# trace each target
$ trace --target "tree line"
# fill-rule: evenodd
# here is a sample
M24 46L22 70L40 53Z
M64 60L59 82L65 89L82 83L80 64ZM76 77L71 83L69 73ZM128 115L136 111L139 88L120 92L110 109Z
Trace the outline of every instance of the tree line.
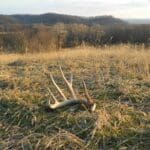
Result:
M4 26L0 26L0 51L3 52L18 52L22 53L29 52L38 52L54 50L59 50L63 48L81 46L79 45L85 44L91 46L102 46L106 44L118 44L123 43L140 44L144 44L149 47L150 39L150 25L127 25L129 24L121 25L116 25L104 26L96 24L90 25L72 23L74 24L68 24L58 23L54 25L35 24L29 25L24 25L16 24Z

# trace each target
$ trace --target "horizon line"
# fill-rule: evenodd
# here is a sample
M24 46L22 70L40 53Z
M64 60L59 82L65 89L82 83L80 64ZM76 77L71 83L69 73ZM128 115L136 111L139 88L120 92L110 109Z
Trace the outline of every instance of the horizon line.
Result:
M148 18L143 18L139 17L141 18L133 17L135 18L131 17L133 18L118 17L114 15L109 14L101 15L91 15L85 16L81 15L69 14L65 13L51 12L47 12L43 13L7 13L3 14L5 13L0 13L0 15L5 15L9 16L14 15L40 15L51 14L64 15L78 17L88 18L93 17L98 17L107 16L111 16L115 18L122 19L126 19L124 20L129 19L138 19L142 20L145 19L143 20L148 19L150 19L150 17Z

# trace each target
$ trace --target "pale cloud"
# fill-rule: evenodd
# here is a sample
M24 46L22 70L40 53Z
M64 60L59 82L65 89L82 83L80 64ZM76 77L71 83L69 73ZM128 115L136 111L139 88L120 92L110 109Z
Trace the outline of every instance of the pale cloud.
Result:
M53 12L67 14L77 15L86 16L107 15L113 15L117 17L126 18L150 18L150 1L148 0L0 0L0 13L3 14L7 14L26 13L38 14L42 13Z

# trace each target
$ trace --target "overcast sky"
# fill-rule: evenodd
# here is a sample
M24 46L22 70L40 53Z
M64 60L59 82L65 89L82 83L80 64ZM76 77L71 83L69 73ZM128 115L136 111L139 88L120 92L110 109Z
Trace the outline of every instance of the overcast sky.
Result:
M0 14L39 14L51 12L66 14L76 15L85 16L93 16L108 15L112 15L116 17L123 18L150 18L150 0L0 0Z

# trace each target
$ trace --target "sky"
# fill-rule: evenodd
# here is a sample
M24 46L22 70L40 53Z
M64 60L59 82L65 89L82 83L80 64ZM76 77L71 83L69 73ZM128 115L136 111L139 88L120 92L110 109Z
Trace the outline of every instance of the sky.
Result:
M120 18L150 18L150 0L0 0L0 14L35 14L52 13L50 12L56 13L67 14L81 16L92 16L111 15Z

